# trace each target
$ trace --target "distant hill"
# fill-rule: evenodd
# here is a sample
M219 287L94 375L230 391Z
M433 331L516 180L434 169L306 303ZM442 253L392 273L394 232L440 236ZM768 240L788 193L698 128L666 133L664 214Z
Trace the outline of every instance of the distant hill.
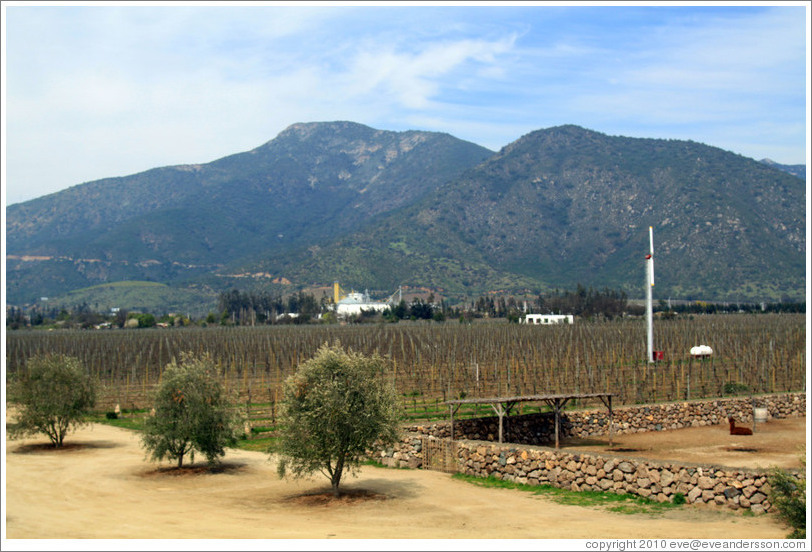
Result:
M788 173L798 177L804 180L806 179L806 166L802 164L792 165L779 164L767 158L761 160L761 162Z
M232 262L265 251L279 256L294 247L311 245L360 228L388 212L418 200L464 170L493 154L490 150L441 133L381 131L350 122L294 124L271 141L251 151L226 157L210 163L159 168L127 177L99 180L7 208L8 301L28 302L42 295L54 295L108 281L135 279L175 283L222 271ZM23 256L51 259L23 261Z
M323 247L259 264L265 269L296 280L336 278L389 289L399 284L424 285L455 295L469 295L491 290L543 290L556 287L574 289L576 284L625 288L631 296L642 296L643 258L648 249L648 226L654 226L657 296L723 300L802 299L805 279L805 182L748 158L695 142L614 137L572 126L563 126L530 133L414 205L392 214L371 227Z
M496 153L442 133L381 131L350 122L296 124L257 149L201 165L165 167L130 176L93 182L7 208L7 301L20 304L107 282L132 279L159 282L187 291L209 307L217 291L231 287L291 290L341 281L344 286L392 292L400 284L432 288L447 296L461 298L497 290L534 292L585 285L626 288L632 296L640 295L649 224L655 229L656 296L718 300L800 300L805 296L805 181L773 166L696 142L616 137L569 125L531 132Z

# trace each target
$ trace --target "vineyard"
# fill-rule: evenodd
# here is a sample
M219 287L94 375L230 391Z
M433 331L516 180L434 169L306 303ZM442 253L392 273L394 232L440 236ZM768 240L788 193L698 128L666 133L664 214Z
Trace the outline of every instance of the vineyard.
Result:
M163 367L183 351L212 354L228 388L245 403L266 405L270 410L281 397L281 384L299 363L311 357L322 343L340 342L342 346L369 354L376 353L388 360L388 376L411 411L437 412L445 399L509 395L607 392L616 394L616 405L716 397L735 392L764 393L805 390L806 368L806 330L804 314L731 314L696 316L657 321L654 326L655 349L664 351L664 360L653 364L645 362L645 322L639 318L596 322L578 320L573 325L531 326L500 322L355 325L321 325L78 331L7 331L6 370L10 377L33 355L51 352L77 356L102 384L103 405L120 404L122 408L146 407L148 394L159 381ZM707 359L694 359L687 354L691 347L701 344L711 345L715 353Z

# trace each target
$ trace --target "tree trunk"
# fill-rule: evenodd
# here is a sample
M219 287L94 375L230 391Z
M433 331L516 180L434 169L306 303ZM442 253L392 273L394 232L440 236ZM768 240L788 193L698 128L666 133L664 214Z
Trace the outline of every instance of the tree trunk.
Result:
M178 455L178 459L177 466L178 469L182 468L184 454L182 453Z
M331 478L331 481L333 496L337 498L340 494L339 490L339 486L342 475L343 469L344 459L340 458L337 462Z

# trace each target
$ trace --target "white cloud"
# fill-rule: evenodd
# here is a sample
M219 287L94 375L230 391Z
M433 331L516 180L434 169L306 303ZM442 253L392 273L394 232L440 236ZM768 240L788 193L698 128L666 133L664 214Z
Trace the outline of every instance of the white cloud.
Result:
M372 95L377 95L390 103L394 103L393 108L422 109L431 106L444 87L455 87L454 83L448 81L448 76L466 71L473 73L482 70L492 78L500 73L497 64L498 55L510 50L514 39L510 37L499 41L469 40L451 41L426 45L416 51L405 51L396 47L377 44L368 45L354 54L348 72L334 76L336 80L347 84L341 88L350 102Z

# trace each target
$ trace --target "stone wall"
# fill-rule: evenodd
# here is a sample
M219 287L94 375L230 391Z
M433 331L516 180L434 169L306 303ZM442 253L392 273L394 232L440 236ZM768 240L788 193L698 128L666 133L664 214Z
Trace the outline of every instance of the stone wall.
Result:
M770 490L767 475L757 471L728 468L691 466L628 458L607 457L593 454L577 454L531 447L519 447L479 442L465 441L457 444L458 470L463 473L481 477L493 477L533 485L548 484L577 491L588 490L631 494L650 498L661 502L673 500L673 494L682 493L688 503L712 503L733 509L748 508L757 513L768 511L771 505L768 499Z
M740 425L751 423L753 404L749 397L627 406L613 409L613 434L620 434L677 429L726 423L728 416L733 416ZM534 445L548 445L554 443L554 415L550 412L503 417L503 442ZM561 436L584 437L609 434L609 418L607 408L565 411L560 416ZM768 418L806 416L805 392L785 394L760 396L755 398L756 407L768 408ZM498 417L493 416L473 419L454 420L454 436L458 439L482 440L493 441L498 440ZM407 431L442 438L450 438L450 422L439 423L408 426Z
M460 440L450 442L448 423L409 427L406 435L400 442L384 450L371 451L369 455L387 466L418 468L427 467L438 468L432 462L432 450L446 449L451 451L446 469L480 477L491 477L532 485L549 485L578 491L588 490L631 494L669 502L678 492L691 504L713 504L734 509L748 509L755 513L770 511L768 473L764 470L753 470L705 465L701 466L598 454L573 453L525 443L508 442L512 438L550 442L550 414L508 417L505 444L482 441L481 436L491 440L498 430L498 419L492 418L455 422L455 434ZM664 430L723 423L730 414L743 423L752 421L752 404L749 399L720 399L716 400L624 407L615 410L616 433ZM608 427L605 411L567 411L564 427L568 435L583 436L605 434ZM757 397L757 406L766 407L771 418L805 416L805 393Z

